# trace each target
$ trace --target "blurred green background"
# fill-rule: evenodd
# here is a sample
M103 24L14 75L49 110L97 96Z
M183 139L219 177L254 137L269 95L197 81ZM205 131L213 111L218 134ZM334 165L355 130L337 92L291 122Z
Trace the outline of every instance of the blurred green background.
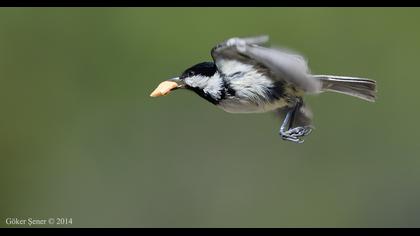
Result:
M7 227L6 218L38 218L61 217L73 219L72 227L420 227L420 155L418 142L419 100L420 8L125 8L1 8L0 13L0 191L0 226ZM314 112L316 128L303 145L282 141L277 133L281 121L271 114L227 114L189 91L177 91L166 97L155 99L149 97L150 92L163 80L179 75L184 69L199 62L211 60L210 49L217 43L233 36L251 36L259 34L270 34L272 43L297 50L307 56L313 73L360 76L378 80L378 103L370 103L340 94L326 93L319 96L307 96L306 100Z

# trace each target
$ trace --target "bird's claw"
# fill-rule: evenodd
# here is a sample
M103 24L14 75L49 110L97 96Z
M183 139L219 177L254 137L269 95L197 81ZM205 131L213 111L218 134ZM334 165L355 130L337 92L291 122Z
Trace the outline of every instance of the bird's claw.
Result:
M310 126L304 126L302 127L296 127L292 129L290 129L286 131L280 132L280 135L283 140L286 140L291 141L297 143L302 143L305 141L299 138L307 135L311 133L312 129Z

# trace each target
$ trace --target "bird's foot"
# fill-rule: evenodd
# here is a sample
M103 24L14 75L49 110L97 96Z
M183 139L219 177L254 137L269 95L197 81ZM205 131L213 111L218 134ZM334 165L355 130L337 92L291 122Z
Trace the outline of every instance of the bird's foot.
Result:
M307 135L311 133L312 129L310 126L304 126L302 127L296 127L292 129L290 129L286 131L280 131L280 135L283 140L286 140L291 141L297 143L302 143L305 141L299 138Z

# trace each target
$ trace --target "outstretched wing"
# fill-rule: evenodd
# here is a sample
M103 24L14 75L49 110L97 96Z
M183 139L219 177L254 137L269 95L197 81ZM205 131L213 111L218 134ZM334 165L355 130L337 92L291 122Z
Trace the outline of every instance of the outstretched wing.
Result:
M212 49L211 54L215 63L218 68L223 70L223 65L228 61L236 61L254 66L258 70L268 71L275 80L284 80L307 92L315 93L320 91L321 87L320 81L313 78L310 74L306 61L303 56L284 49L262 47L261 44L268 42L268 36L256 36L258 37L240 38L231 38L219 44Z

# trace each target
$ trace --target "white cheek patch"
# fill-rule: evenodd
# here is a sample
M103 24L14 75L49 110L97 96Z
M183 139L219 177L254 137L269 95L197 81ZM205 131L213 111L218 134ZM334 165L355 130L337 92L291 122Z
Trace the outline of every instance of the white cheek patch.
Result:
M207 79L201 76L191 76L193 77L189 77L185 78L185 83L190 86L193 87L203 88L205 87L207 83Z
M207 85L204 89L204 92L211 94L214 98L219 99L221 99L221 95L223 86L223 82L219 75L218 74L217 72L213 77L209 78L208 81Z
M216 73L215 75L211 77L199 76L195 76L189 77L185 79L185 83L189 86L202 89L203 91L211 96L215 99L220 99L221 97L223 82L219 75Z

